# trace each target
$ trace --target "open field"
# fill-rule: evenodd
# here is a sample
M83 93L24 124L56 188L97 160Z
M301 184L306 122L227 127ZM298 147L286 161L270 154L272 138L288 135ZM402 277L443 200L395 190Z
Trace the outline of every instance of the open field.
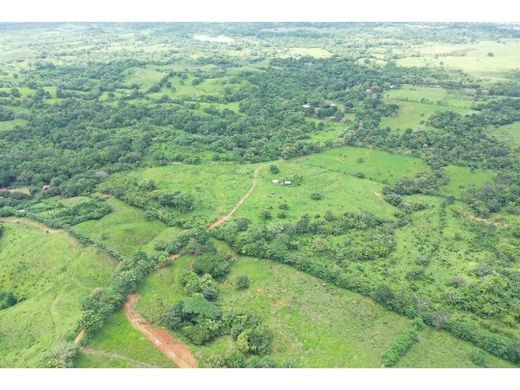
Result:
M84 352L82 352L76 367L173 367L172 362L164 356L138 331L132 327L123 313L120 311L114 314L109 322L102 331L95 339L88 343L88 348L97 351L102 351L106 353L116 355L108 359L104 356L98 356Z
M0 285L3 291L11 291L23 301L8 309L0 311L0 351L0 367L32 367L40 365L45 354L49 352L58 340L72 336L77 322L80 316L79 300L88 294L95 287L106 285L114 265L113 261L101 252L90 247L83 247L64 232L48 230L29 221L28 227L25 220L0 221L6 228L5 235L0 240Z
M518 64L520 61L520 44L514 40L504 40L500 42L484 41L473 44L443 45L424 45L415 47L411 50L415 55L409 57L401 58L397 61L399 65L408 66L443 66L455 69L461 69L470 74L476 77L482 78L488 81L494 81L503 78L505 72L518 68Z
M256 165L252 164L241 164L209 162L201 165L176 164L160 167L142 169L122 174L124 178L142 180L152 180L159 190L167 192L181 191L191 194L194 199L194 211L187 216L177 212L178 218L189 218L204 226L229 211L248 189L251 183L252 175ZM110 187L110 178L104 185Z
M431 115L437 112L452 111L462 114L468 114L472 113L471 107L474 102L470 97L459 92L449 91L442 88L421 87L413 86L403 86L403 88L391 90L385 93L384 100L387 104L395 104L400 107L396 115L389 117L385 117L381 122L381 127L388 127L401 132L409 128L416 130L427 130L428 126L426 122Z
M128 205L114 198L108 198L108 202L113 209L111 213L99 220L86 221L73 227L76 231L105 244L109 247L118 251L123 255L128 256L133 255L135 251L141 250L145 250L149 253L153 253L153 241L158 237L164 238L171 237L180 230L176 228L169 227L158 221L148 221L145 217L143 211Z

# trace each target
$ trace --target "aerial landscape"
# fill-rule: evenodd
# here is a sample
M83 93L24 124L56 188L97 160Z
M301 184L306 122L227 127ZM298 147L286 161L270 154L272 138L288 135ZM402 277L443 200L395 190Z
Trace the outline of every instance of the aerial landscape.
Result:
M322 368L337 367L466 368L512 368L520 366L520 24L462 23L0 23L0 367L97 368Z

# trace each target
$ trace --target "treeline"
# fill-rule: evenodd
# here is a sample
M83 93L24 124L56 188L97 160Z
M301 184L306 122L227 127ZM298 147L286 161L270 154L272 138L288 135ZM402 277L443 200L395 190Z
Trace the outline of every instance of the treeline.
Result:
M111 206L106 201L99 199L89 199L69 207L58 201L48 202L35 208L26 211L25 215L42 223L52 228L62 229L90 220L97 220L109 214L112 210Z
M140 181L123 177L112 178L104 183L99 187L101 191L111 194L123 201L131 205L145 210L147 218L152 219L158 219L170 226L175 226L188 227L194 223L187 215L195 209L195 202L193 196L188 193L180 191L167 192L158 190L155 183L151 180L146 180Z
M129 294L133 293L144 279L154 268L156 264L156 259L150 258L143 252L138 252L130 259L123 259L118 265L112 276L112 281L110 287L96 289L87 297L81 300L80 305L82 315L78 325L78 330L83 330L87 338L92 336L100 330L114 312L121 307Z

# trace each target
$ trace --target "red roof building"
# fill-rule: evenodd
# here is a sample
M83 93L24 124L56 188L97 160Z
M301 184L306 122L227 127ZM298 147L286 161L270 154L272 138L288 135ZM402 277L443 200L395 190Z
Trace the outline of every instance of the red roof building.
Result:
M46 191L50 189L50 185L48 184L43 184L42 186L42 190Z

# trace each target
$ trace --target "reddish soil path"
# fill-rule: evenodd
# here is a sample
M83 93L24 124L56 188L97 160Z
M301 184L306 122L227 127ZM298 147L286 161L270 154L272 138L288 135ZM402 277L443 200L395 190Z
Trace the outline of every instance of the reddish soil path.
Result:
M259 172L264 165L259 165L255 170L253 174L253 178L252 183L249 189L235 205L232 209L227 215L223 215L218 218L208 226L208 230L211 230L221 225L231 219L236 212L250 196L251 196L255 189L257 184Z
M128 298L124 305L124 311L126 316L134 328L138 330L149 340L166 356L175 363L178 367L185 368L194 368L198 367L197 361L189 349L187 345L175 341L174 337L169 334L166 330L152 326L136 311L135 304L141 297L137 294L131 294Z

